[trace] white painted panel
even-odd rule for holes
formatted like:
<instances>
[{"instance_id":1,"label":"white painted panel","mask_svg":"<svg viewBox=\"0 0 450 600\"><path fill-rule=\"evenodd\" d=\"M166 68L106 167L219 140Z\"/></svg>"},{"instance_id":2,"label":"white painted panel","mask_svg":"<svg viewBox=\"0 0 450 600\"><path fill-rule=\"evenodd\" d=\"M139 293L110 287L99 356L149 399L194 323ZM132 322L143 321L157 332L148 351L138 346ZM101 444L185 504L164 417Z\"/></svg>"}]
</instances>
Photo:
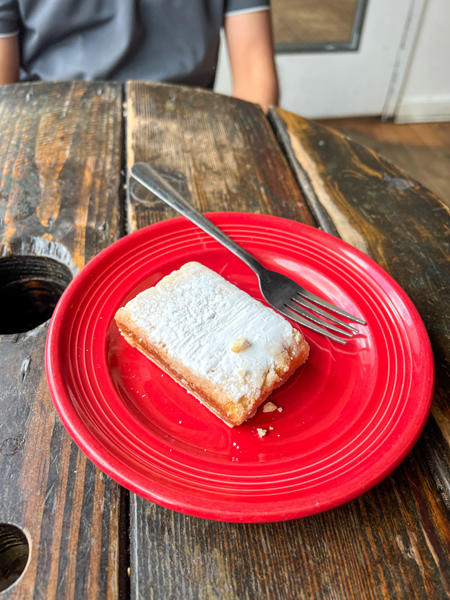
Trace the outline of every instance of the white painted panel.
<instances>
[{"instance_id":1,"label":"white painted panel","mask_svg":"<svg viewBox=\"0 0 450 600\"><path fill-rule=\"evenodd\" d=\"M445 97L428 98L421 100L405 100L399 103L396 111L395 120L396 123L428 122L445 121L450 121L450 94Z\"/></svg>"},{"instance_id":2,"label":"white painted panel","mask_svg":"<svg viewBox=\"0 0 450 600\"><path fill-rule=\"evenodd\" d=\"M409 67L395 112L396 121L402 122L415 121L450 120L450 0L428 0L415 46L411 56Z\"/></svg>"}]
</instances>

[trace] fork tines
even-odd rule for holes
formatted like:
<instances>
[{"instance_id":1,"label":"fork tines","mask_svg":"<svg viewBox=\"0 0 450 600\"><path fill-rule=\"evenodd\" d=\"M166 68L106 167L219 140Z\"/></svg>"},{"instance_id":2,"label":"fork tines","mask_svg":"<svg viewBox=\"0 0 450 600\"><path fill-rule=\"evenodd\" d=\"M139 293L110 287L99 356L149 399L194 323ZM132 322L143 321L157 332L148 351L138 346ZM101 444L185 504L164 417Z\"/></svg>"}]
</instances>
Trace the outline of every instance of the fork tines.
<instances>
[{"instance_id":1,"label":"fork tines","mask_svg":"<svg viewBox=\"0 0 450 600\"><path fill-rule=\"evenodd\" d=\"M343 310L305 290L297 291L297 295L284 305L290 312L285 313L289 318L344 345L355 334L359 333L358 329L347 323L335 315L337 314L355 322L365 325L365 321ZM318 314L325 319L319 318ZM339 334L335 336L332 332Z\"/></svg>"}]
</instances>

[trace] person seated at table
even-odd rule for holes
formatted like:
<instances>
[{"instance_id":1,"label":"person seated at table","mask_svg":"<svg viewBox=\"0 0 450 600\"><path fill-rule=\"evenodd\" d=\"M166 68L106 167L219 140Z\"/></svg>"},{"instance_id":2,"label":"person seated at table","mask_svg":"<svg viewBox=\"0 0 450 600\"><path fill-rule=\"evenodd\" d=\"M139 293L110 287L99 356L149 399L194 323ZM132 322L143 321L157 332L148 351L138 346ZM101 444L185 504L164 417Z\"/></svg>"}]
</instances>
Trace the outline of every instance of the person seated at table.
<instances>
[{"instance_id":1,"label":"person seated at table","mask_svg":"<svg viewBox=\"0 0 450 600\"><path fill-rule=\"evenodd\" d=\"M85 0L0 0L0 84L34 80L54 81L59 80L148 80L182 84L213 89L220 38L220 28L224 27L231 67L234 96L260 104L264 110L278 102L278 83L274 61L270 9L270 0L100 0L94 2Z\"/></svg>"}]
</instances>

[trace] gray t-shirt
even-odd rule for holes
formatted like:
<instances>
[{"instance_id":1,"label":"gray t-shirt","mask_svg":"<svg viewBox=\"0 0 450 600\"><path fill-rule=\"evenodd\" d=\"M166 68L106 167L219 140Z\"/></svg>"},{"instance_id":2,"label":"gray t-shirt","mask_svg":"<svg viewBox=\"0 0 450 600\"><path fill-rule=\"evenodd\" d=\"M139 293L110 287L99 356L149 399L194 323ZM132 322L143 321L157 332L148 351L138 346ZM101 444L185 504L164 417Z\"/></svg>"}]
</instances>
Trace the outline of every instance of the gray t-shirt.
<instances>
[{"instance_id":1,"label":"gray t-shirt","mask_svg":"<svg viewBox=\"0 0 450 600\"><path fill-rule=\"evenodd\" d=\"M0 0L0 36L4 37L19 32L21 52L21 79L64 80L112 80L123 81L130 79L161 81L207 87L213 87L223 15L269 8L269 0Z\"/></svg>"}]
</instances>

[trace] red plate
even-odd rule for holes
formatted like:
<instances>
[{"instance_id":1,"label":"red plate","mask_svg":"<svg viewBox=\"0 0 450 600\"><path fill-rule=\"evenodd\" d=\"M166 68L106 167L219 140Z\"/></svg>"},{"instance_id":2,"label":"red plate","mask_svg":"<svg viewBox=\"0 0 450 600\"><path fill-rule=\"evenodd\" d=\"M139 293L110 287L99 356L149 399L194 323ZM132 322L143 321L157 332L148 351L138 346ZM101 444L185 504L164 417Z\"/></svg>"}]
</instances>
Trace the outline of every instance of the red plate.
<instances>
[{"instance_id":1,"label":"red plate","mask_svg":"<svg viewBox=\"0 0 450 600\"><path fill-rule=\"evenodd\" d=\"M283 410L258 414L238 428L230 429L122 338L113 320L116 310L137 294L189 260L197 260L261 300L256 276L237 258L184 218L177 218L144 228L114 243L92 260L69 285L53 314L47 342L47 375L52 397L60 418L76 443L99 468L128 489L160 505L195 516L233 522L261 522L297 518L335 507L371 488L398 465L416 442L429 414L434 380L433 358L424 325L408 297L384 270L355 248L314 228L279 218L243 213L214 213L208 216L223 230L268 267L288 275L306 287L368 322L359 335L344 347L305 329L311 352L308 362L270 399ZM268 434L260 440L257 427L268 429Z\"/></svg>"}]
</instances>

